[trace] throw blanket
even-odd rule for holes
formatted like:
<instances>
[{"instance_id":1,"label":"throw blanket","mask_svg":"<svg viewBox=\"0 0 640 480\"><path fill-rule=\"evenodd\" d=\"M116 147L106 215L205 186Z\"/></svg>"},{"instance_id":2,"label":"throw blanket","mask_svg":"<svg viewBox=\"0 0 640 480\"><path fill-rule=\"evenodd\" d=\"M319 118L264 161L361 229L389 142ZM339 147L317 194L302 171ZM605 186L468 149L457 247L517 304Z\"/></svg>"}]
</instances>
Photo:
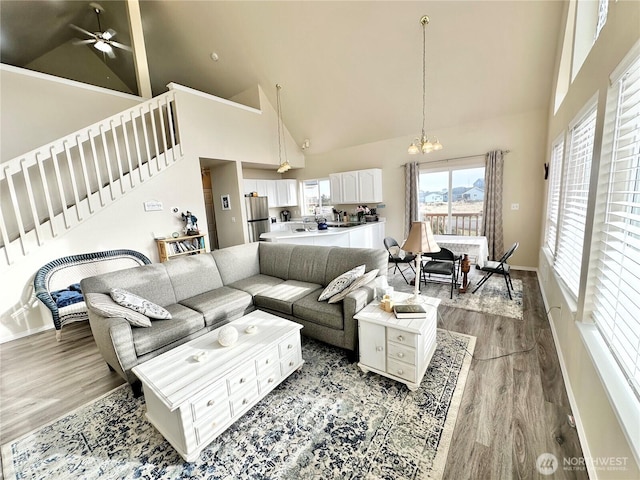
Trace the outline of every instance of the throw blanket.
<instances>
[{"instance_id":1,"label":"throw blanket","mask_svg":"<svg viewBox=\"0 0 640 480\"><path fill-rule=\"evenodd\" d=\"M60 308L84 301L84 298L81 291L79 282L71 285L65 289L51 292L51 296L56 303L57 307Z\"/></svg>"}]
</instances>

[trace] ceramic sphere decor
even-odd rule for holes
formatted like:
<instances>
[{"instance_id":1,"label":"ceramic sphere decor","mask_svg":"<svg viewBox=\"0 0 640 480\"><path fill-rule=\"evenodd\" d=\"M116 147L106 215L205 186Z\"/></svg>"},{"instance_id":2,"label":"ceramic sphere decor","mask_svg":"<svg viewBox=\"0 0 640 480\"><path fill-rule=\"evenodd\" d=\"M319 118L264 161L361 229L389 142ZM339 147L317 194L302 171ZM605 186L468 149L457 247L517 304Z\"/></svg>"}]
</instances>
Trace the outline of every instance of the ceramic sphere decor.
<instances>
[{"instance_id":1,"label":"ceramic sphere decor","mask_svg":"<svg viewBox=\"0 0 640 480\"><path fill-rule=\"evenodd\" d=\"M230 325L228 325L220 328L218 337L218 341L222 346L226 347L231 346L235 344L238 338L238 332L236 328Z\"/></svg>"}]
</instances>

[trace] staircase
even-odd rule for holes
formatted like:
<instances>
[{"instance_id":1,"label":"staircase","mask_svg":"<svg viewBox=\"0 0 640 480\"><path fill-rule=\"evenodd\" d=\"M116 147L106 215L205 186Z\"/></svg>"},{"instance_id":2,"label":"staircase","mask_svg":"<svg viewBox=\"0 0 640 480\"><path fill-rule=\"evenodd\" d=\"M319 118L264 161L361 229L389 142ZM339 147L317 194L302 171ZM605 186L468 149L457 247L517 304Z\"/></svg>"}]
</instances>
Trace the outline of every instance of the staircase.
<instances>
[{"instance_id":1,"label":"staircase","mask_svg":"<svg viewBox=\"0 0 640 480\"><path fill-rule=\"evenodd\" d=\"M54 238L59 237L175 163L183 157L176 114L175 92L168 92L0 165L0 271Z\"/></svg>"}]
</instances>

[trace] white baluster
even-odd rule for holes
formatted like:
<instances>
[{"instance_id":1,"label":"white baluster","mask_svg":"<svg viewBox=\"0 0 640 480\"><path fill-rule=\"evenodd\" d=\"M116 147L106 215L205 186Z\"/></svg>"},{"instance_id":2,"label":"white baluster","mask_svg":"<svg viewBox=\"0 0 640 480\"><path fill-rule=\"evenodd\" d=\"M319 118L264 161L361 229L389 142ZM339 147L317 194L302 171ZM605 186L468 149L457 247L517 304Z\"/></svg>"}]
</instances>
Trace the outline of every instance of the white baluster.
<instances>
[{"instance_id":1,"label":"white baluster","mask_svg":"<svg viewBox=\"0 0 640 480\"><path fill-rule=\"evenodd\" d=\"M172 155L174 162L177 160L175 146L176 148L176 142L174 128L173 113L172 111L169 96L165 97L165 101L167 112L167 120L170 137L172 150Z\"/></svg>"},{"instance_id":2,"label":"white baluster","mask_svg":"<svg viewBox=\"0 0 640 480\"><path fill-rule=\"evenodd\" d=\"M71 225L68 218L68 211L66 197L63 186L57 157L54 146L51 146L50 149L51 159L53 163L56 180L58 188L58 195L61 202L63 216L65 224L65 229L70 229ZM51 221L54 221L54 218L51 218Z\"/></svg>"},{"instance_id":3,"label":"white baluster","mask_svg":"<svg viewBox=\"0 0 640 480\"><path fill-rule=\"evenodd\" d=\"M111 162L108 150L108 146L106 140L106 136L105 134L102 123L99 127L99 133L101 137L103 148L103 157L107 168L107 172L109 180L108 182L111 199L114 200L116 199L113 188L113 183L114 179L113 174Z\"/></svg>"},{"instance_id":4,"label":"white baluster","mask_svg":"<svg viewBox=\"0 0 640 480\"><path fill-rule=\"evenodd\" d=\"M43 240L41 236L40 225L39 217L33 193L33 187L31 182L30 177L26 163L26 159L23 159L21 162L23 177L24 176L27 193L28 198L34 223L34 228L39 246L43 244Z\"/></svg>"},{"instance_id":5,"label":"white baluster","mask_svg":"<svg viewBox=\"0 0 640 480\"><path fill-rule=\"evenodd\" d=\"M76 135L76 145L78 149L82 171L85 188L87 196L87 202L90 214L93 214L95 211L93 204L92 193L91 187L88 175L88 171L87 167L86 160L84 153L83 143L80 135Z\"/></svg>"},{"instance_id":6,"label":"white baluster","mask_svg":"<svg viewBox=\"0 0 640 480\"><path fill-rule=\"evenodd\" d=\"M79 222L83 220L82 216L80 212L80 203L74 169L71 157L70 150L66 138L63 142L63 146L67 163L72 189L73 196L75 201L75 205L76 215Z\"/></svg>"},{"instance_id":7,"label":"white baluster","mask_svg":"<svg viewBox=\"0 0 640 480\"><path fill-rule=\"evenodd\" d=\"M138 132L136 122L133 111L132 110L130 116L131 120L133 129L133 136L135 144L137 157L137 165L140 182L143 182L144 180L142 173L142 160L140 150L140 145Z\"/></svg>"},{"instance_id":8,"label":"white baluster","mask_svg":"<svg viewBox=\"0 0 640 480\"><path fill-rule=\"evenodd\" d=\"M51 198L50 190L48 185L47 176L44 169L44 160L40 158L41 153L37 151L36 155L36 159L43 187L43 192L45 199L48 213L49 217L49 222L52 236L55 237L57 236L57 231L55 225L53 208Z\"/></svg>"},{"instance_id":9,"label":"white baluster","mask_svg":"<svg viewBox=\"0 0 640 480\"><path fill-rule=\"evenodd\" d=\"M150 147L147 128L144 112L142 106L140 109L140 115L143 131L143 136L145 144L146 160L148 171L149 177L153 176L151 166L151 156Z\"/></svg>"},{"instance_id":10,"label":"white baluster","mask_svg":"<svg viewBox=\"0 0 640 480\"><path fill-rule=\"evenodd\" d=\"M157 171L160 171L160 167L159 158L160 155L158 141L158 132L155 120L155 110L151 104L149 104L149 110L151 122L152 130L152 137L154 142L155 154L156 163Z\"/></svg>"},{"instance_id":11,"label":"white baluster","mask_svg":"<svg viewBox=\"0 0 640 480\"><path fill-rule=\"evenodd\" d=\"M124 172L122 166L119 144L117 139L116 128L113 123L113 120L110 120L110 129L112 134L114 147L119 175L120 181L120 186L121 192L123 195L126 191L124 185ZM125 146L126 144L126 132L123 124L123 135L125 139ZM131 187L134 187L134 183L130 173ZM129 170L131 173L131 162L129 158ZM127 152L128 154L128 147Z\"/></svg>"},{"instance_id":12,"label":"white baluster","mask_svg":"<svg viewBox=\"0 0 640 480\"><path fill-rule=\"evenodd\" d=\"M101 205L104 207L106 204L104 197L104 191L102 177L100 169L98 162L97 153L94 138L91 133L91 129L89 129L88 134L93 160L94 167L98 184L98 189L100 200Z\"/></svg>"},{"instance_id":13,"label":"white baluster","mask_svg":"<svg viewBox=\"0 0 640 480\"><path fill-rule=\"evenodd\" d=\"M164 152L165 166L169 165L167 153L168 148L167 145L166 133L165 124L162 112L163 111L162 104L158 100L158 109L161 131L162 135L161 135L163 147L164 147Z\"/></svg>"},{"instance_id":14,"label":"white baluster","mask_svg":"<svg viewBox=\"0 0 640 480\"><path fill-rule=\"evenodd\" d=\"M28 252L26 245L25 233L23 221L20 212L20 206L18 202L14 184L13 180L13 176L10 170L10 166L6 165L4 169L5 174L5 178L9 189L10 196L19 232L21 243L21 247L24 255L26 255ZM9 242L5 242L5 246L7 246Z\"/></svg>"}]
</instances>

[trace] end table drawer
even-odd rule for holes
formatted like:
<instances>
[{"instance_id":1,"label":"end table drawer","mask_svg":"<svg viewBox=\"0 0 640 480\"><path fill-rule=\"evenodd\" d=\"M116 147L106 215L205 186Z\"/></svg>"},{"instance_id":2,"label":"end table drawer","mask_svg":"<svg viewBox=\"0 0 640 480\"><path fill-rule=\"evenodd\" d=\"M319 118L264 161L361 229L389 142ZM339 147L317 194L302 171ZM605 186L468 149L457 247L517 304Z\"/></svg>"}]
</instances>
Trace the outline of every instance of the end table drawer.
<instances>
[{"instance_id":1,"label":"end table drawer","mask_svg":"<svg viewBox=\"0 0 640 480\"><path fill-rule=\"evenodd\" d=\"M279 360L279 356L278 349L275 348L271 349L256 361L258 375L260 375L265 371L270 371L273 367L273 366L278 364Z\"/></svg>"},{"instance_id":2,"label":"end table drawer","mask_svg":"<svg viewBox=\"0 0 640 480\"><path fill-rule=\"evenodd\" d=\"M417 344L417 335L414 333L408 332L394 328L388 327L387 330L387 340L392 342L409 346L415 348Z\"/></svg>"},{"instance_id":3,"label":"end table drawer","mask_svg":"<svg viewBox=\"0 0 640 480\"><path fill-rule=\"evenodd\" d=\"M270 366L268 371L266 368L262 371L258 377L258 382L259 388L261 393L267 391L277 384L281 378L281 370L278 362Z\"/></svg>"},{"instance_id":4,"label":"end table drawer","mask_svg":"<svg viewBox=\"0 0 640 480\"><path fill-rule=\"evenodd\" d=\"M389 342L387 346L387 354L390 359L395 359L412 365L416 365L416 350L413 348L407 346Z\"/></svg>"},{"instance_id":5,"label":"end table drawer","mask_svg":"<svg viewBox=\"0 0 640 480\"><path fill-rule=\"evenodd\" d=\"M231 412L228 405L226 409L222 409L215 415L211 417L203 420L194 426L194 430L197 444L207 442L227 424L231 418Z\"/></svg>"},{"instance_id":6,"label":"end table drawer","mask_svg":"<svg viewBox=\"0 0 640 480\"><path fill-rule=\"evenodd\" d=\"M251 407L257 400L259 397L258 386L254 379L254 383L243 390L234 395L230 400L232 407L234 417L238 415L241 412Z\"/></svg>"},{"instance_id":7,"label":"end table drawer","mask_svg":"<svg viewBox=\"0 0 640 480\"><path fill-rule=\"evenodd\" d=\"M387 373L404 379L411 382L415 382L416 373L416 369L414 366L406 364L402 362L389 358L387 364Z\"/></svg>"},{"instance_id":8,"label":"end table drawer","mask_svg":"<svg viewBox=\"0 0 640 480\"><path fill-rule=\"evenodd\" d=\"M300 336L298 332L295 333L286 337L283 341L279 343L279 354L281 359L289 355L290 353L300 349Z\"/></svg>"}]
</instances>

